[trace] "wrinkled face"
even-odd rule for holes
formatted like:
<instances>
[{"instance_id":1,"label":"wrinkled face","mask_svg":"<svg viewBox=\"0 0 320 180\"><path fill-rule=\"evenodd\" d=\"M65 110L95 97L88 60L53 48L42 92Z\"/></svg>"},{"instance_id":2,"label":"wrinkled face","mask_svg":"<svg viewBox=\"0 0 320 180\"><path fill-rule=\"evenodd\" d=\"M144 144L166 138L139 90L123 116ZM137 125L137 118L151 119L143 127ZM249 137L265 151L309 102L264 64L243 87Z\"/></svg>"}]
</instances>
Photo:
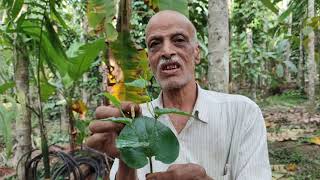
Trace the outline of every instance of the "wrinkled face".
<instances>
[{"instance_id":1,"label":"wrinkled face","mask_svg":"<svg viewBox=\"0 0 320 180\"><path fill-rule=\"evenodd\" d=\"M181 88L189 83L194 83L194 76L195 64L198 64L200 60L198 44L194 41L194 35L195 33L190 22L187 22L185 18L181 15L166 13L168 14L162 14L150 20L148 28L146 32L146 41L148 48L149 65L162 89L174 89Z\"/></svg>"}]
</instances>

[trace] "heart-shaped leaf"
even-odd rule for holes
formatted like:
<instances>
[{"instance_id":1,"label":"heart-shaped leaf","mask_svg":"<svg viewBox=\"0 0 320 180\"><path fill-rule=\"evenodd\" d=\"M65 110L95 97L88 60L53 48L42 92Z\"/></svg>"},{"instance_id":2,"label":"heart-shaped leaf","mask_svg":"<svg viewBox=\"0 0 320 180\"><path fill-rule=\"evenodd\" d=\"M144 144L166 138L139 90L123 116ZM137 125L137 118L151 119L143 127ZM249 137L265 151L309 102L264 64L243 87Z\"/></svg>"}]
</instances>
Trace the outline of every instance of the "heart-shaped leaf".
<instances>
[{"instance_id":1,"label":"heart-shaped leaf","mask_svg":"<svg viewBox=\"0 0 320 180\"><path fill-rule=\"evenodd\" d=\"M166 126L160 122L152 118L143 116L134 119L133 123L124 127L116 141L116 145L120 152L121 158L129 167L138 169L144 166L148 163L148 158L155 156L155 159L167 164L174 162L178 156L179 152L179 143L176 137L172 131Z\"/></svg>"}]
</instances>

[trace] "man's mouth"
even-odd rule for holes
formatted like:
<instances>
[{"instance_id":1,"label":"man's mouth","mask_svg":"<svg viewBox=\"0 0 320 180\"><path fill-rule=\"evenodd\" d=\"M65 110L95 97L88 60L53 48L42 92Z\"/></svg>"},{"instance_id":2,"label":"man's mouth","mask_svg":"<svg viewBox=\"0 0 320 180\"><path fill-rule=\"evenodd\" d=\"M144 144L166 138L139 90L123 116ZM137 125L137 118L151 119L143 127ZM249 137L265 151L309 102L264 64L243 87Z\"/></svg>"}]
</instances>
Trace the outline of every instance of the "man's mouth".
<instances>
[{"instance_id":1,"label":"man's mouth","mask_svg":"<svg viewBox=\"0 0 320 180\"><path fill-rule=\"evenodd\" d=\"M178 69L180 68L180 64L176 62L168 62L170 63L165 63L161 65L161 70L165 72L173 71Z\"/></svg>"}]
</instances>

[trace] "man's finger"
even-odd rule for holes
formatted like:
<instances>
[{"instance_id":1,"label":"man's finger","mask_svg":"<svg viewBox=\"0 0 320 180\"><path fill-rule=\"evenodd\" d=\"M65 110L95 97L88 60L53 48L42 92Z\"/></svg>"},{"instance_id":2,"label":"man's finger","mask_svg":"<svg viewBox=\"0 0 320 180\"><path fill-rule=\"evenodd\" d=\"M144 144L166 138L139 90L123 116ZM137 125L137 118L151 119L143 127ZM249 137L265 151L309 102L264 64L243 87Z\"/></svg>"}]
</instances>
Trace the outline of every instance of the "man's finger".
<instances>
[{"instance_id":1,"label":"man's finger","mask_svg":"<svg viewBox=\"0 0 320 180\"><path fill-rule=\"evenodd\" d=\"M171 172L156 172L158 173L153 173L147 174L146 179L147 180L174 180Z\"/></svg>"},{"instance_id":2,"label":"man's finger","mask_svg":"<svg viewBox=\"0 0 320 180\"><path fill-rule=\"evenodd\" d=\"M108 133L98 133L94 134L88 138L87 137L86 143L85 143L88 147L93 148L97 150L102 150L103 148L103 143L101 143L105 141L109 138L106 137L110 134Z\"/></svg>"},{"instance_id":3,"label":"man's finger","mask_svg":"<svg viewBox=\"0 0 320 180\"><path fill-rule=\"evenodd\" d=\"M141 114L141 109L139 105L131 102L122 102L121 104L121 108L126 115L131 115L132 107L133 109L136 117L137 116Z\"/></svg>"},{"instance_id":4,"label":"man's finger","mask_svg":"<svg viewBox=\"0 0 320 180\"><path fill-rule=\"evenodd\" d=\"M89 128L89 130L93 133L100 133L113 132L111 131L119 133L123 128L125 125L121 123L117 123L106 121L101 121L97 120L90 123Z\"/></svg>"},{"instance_id":5,"label":"man's finger","mask_svg":"<svg viewBox=\"0 0 320 180\"><path fill-rule=\"evenodd\" d=\"M120 117L121 115L120 110L116 108L111 106L100 106L96 109L95 114L97 119L102 119L112 117Z\"/></svg>"}]
</instances>

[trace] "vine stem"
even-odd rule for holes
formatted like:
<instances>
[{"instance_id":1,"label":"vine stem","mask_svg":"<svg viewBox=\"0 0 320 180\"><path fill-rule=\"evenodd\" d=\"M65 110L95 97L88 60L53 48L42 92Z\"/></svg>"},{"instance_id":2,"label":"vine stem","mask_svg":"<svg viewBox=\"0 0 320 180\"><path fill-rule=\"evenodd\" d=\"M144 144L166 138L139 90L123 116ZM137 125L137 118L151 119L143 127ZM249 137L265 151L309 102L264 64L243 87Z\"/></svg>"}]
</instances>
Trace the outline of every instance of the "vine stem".
<instances>
[{"instance_id":1,"label":"vine stem","mask_svg":"<svg viewBox=\"0 0 320 180\"><path fill-rule=\"evenodd\" d=\"M151 157L148 157L149 161L150 171L150 173L153 173L153 166Z\"/></svg>"}]
</instances>

